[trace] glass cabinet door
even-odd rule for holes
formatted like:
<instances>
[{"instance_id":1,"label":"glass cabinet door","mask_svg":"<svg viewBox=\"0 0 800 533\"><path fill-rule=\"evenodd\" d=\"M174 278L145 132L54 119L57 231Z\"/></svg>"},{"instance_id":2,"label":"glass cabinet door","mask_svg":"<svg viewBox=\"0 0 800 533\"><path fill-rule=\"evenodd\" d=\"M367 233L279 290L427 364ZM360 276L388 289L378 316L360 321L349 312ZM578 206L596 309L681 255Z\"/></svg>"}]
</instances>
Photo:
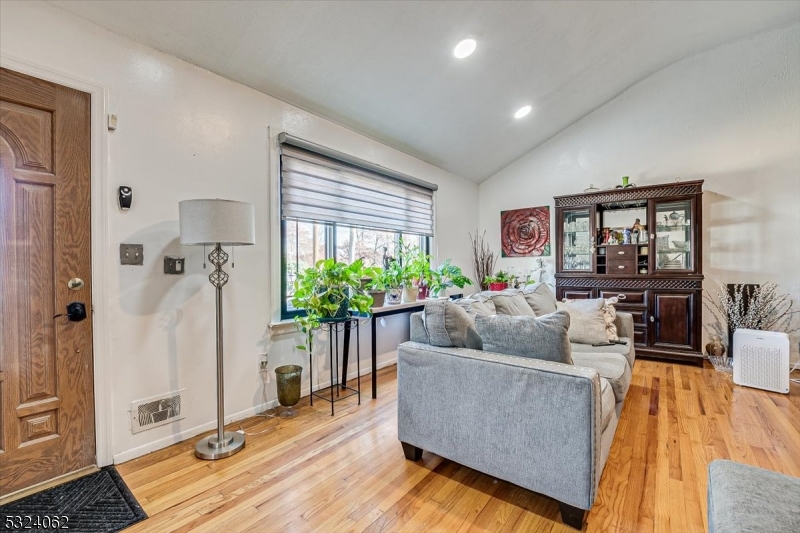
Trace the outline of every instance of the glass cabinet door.
<instances>
[{"instance_id":1,"label":"glass cabinet door","mask_svg":"<svg viewBox=\"0 0 800 533\"><path fill-rule=\"evenodd\" d=\"M593 271L592 261L594 249L594 243L591 225L591 216L590 208L563 210L563 231L562 269L566 271Z\"/></svg>"},{"instance_id":2,"label":"glass cabinet door","mask_svg":"<svg viewBox=\"0 0 800 533\"><path fill-rule=\"evenodd\" d=\"M666 201L654 201L654 219L652 223L654 230L654 239L651 243L654 249L655 256L652 265L655 271L693 271L695 258L695 238L692 228L693 201L689 199L684 200Z\"/></svg>"}]
</instances>

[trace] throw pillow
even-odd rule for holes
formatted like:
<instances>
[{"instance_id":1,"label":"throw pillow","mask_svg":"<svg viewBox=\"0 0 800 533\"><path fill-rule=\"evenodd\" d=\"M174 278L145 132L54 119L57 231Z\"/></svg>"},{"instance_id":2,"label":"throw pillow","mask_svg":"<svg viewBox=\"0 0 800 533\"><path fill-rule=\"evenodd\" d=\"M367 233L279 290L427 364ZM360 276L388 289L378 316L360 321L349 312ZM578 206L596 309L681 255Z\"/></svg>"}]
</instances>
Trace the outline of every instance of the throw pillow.
<instances>
[{"instance_id":1,"label":"throw pillow","mask_svg":"<svg viewBox=\"0 0 800 533\"><path fill-rule=\"evenodd\" d=\"M423 318L430 344L434 346L468 348L482 350L482 341L475 328L475 318L469 314L463 307L449 300L434 300L426 303L423 313Z\"/></svg>"},{"instance_id":2,"label":"throw pillow","mask_svg":"<svg viewBox=\"0 0 800 533\"><path fill-rule=\"evenodd\" d=\"M571 349L568 337L568 331L570 324L570 315L565 312L555 312L542 317L498 315L490 316L477 315L476 320L476 328L482 339L484 350L504 354L572 364Z\"/></svg>"},{"instance_id":3,"label":"throw pillow","mask_svg":"<svg viewBox=\"0 0 800 533\"><path fill-rule=\"evenodd\" d=\"M454 301L459 305L466 310L468 314L475 315L480 314L489 315L496 314L494 303L487 299L482 301L471 298L463 298Z\"/></svg>"},{"instance_id":4,"label":"throw pillow","mask_svg":"<svg viewBox=\"0 0 800 533\"><path fill-rule=\"evenodd\" d=\"M619 338L615 322L616 316L616 310L615 306L618 302L618 297L613 297L605 300L604 313L608 341L618 341Z\"/></svg>"},{"instance_id":5,"label":"throw pillow","mask_svg":"<svg viewBox=\"0 0 800 533\"><path fill-rule=\"evenodd\" d=\"M536 316L541 316L557 311L557 301L555 296L548 286L544 282L539 284L528 286L522 291L525 299L534 312Z\"/></svg>"},{"instance_id":6,"label":"throw pillow","mask_svg":"<svg viewBox=\"0 0 800 533\"><path fill-rule=\"evenodd\" d=\"M558 309L563 309L569 313L571 321L569 329L569 338L570 342L590 345L595 344L603 344L609 342L605 314L605 299L599 299L571 300L557 304Z\"/></svg>"},{"instance_id":7,"label":"throw pillow","mask_svg":"<svg viewBox=\"0 0 800 533\"><path fill-rule=\"evenodd\" d=\"M534 317L536 316L524 297L520 292L512 295L504 294L497 294L492 296L491 299L496 309L496 314L500 315L519 316L525 316Z\"/></svg>"}]
</instances>

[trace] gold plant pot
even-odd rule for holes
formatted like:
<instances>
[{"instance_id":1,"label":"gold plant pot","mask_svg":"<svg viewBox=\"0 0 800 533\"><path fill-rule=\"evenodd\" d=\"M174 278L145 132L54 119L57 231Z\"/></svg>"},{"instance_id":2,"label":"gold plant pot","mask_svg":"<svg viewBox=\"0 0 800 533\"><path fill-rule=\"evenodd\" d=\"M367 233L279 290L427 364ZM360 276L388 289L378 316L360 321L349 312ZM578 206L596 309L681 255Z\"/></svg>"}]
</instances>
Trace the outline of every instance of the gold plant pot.
<instances>
[{"instance_id":1,"label":"gold plant pot","mask_svg":"<svg viewBox=\"0 0 800 533\"><path fill-rule=\"evenodd\" d=\"M287 409L280 412L280 416L286 418L294 417L298 414L292 407L299 402L301 395L301 381L302 367L298 365L285 365L276 368L275 371L277 382L277 391L279 404Z\"/></svg>"}]
</instances>

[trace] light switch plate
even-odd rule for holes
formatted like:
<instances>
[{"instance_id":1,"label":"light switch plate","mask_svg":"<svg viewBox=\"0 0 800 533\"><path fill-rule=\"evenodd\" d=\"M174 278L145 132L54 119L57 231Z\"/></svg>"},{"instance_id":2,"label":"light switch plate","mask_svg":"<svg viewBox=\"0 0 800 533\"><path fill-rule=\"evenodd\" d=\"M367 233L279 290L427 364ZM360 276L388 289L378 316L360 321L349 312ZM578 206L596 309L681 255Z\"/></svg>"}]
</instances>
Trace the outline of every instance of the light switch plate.
<instances>
[{"instance_id":1,"label":"light switch plate","mask_svg":"<svg viewBox=\"0 0 800 533\"><path fill-rule=\"evenodd\" d=\"M143 244L130 244L120 243L120 265L143 265Z\"/></svg>"}]
</instances>

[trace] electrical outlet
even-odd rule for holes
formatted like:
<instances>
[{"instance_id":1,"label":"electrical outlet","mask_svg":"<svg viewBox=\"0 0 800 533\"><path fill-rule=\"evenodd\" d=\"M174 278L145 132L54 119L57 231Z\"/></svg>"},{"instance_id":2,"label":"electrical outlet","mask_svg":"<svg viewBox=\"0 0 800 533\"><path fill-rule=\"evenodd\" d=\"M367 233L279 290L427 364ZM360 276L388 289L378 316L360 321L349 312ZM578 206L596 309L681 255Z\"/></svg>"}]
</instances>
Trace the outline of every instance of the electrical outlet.
<instances>
[{"instance_id":1,"label":"electrical outlet","mask_svg":"<svg viewBox=\"0 0 800 533\"><path fill-rule=\"evenodd\" d=\"M263 353L259 355L259 372L264 372L268 370L268 354L264 353Z\"/></svg>"}]
</instances>

